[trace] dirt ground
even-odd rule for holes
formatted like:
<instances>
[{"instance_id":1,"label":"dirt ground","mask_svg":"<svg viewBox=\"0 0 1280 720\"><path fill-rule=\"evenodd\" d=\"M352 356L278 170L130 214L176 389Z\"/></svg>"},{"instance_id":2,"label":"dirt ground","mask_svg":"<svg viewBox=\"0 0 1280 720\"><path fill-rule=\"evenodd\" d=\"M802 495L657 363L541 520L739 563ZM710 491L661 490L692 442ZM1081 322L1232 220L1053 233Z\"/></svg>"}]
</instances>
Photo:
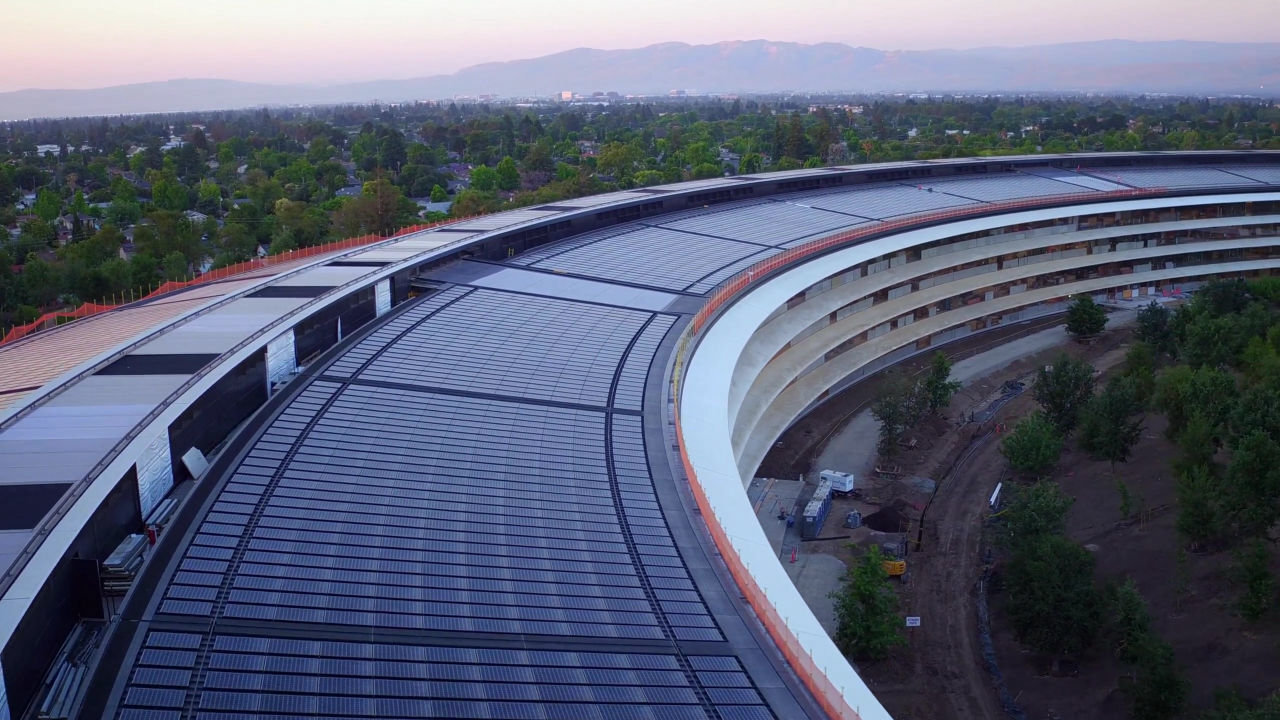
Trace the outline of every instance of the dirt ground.
<instances>
[{"instance_id":1,"label":"dirt ground","mask_svg":"<svg viewBox=\"0 0 1280 720\"><path fill-rule=\"evenodd\" d=\"M860 673L894 718L997 718L1003 716L978 650L975 585L981 571L980 550L988 497L998 481L1008 480L995 425L1009 425L1036 408L1030 391L1010 400L985 424L963 422L999 397L1005 380L1030 380L1036 369L1064 350L1088 359L1104 376L1122 361L1130 332L1115 330L1093 345L1070 345L1023 358L966 386L942 416L912 431L917 445L894 460L903 473L894 480L878 480L864 497L836 499L823 539L805 544L805 553L827 553L852 562L856 546L917 538L921 511L929 504L921 547L908 555L908 574L900 586L901 614L921 617L921 627L907 630L909 643L884 661L859 665ZM1248 697L1258 697L1277 688L1280 629L1275 622L1247 627L1231 612L1237 590L1229 583L1230 553L1188 554L1179 570L1174 485L1169 463L1176 450L1164 436L1165 418L1150 414L1132 459L1116 468L1132 494L1135 519L1122 523L1120 497L1108 463L1093 460L1069 443L1055 477L1075 502L1068 516L1067 534L1095 553L1099 581L1118 583L1131 576L1150 606L1156 632L1171 643L1192 685L1192 708L1208 707L1215 689L1235 685ZM1128 705L1117 687L1123 668L1102 643L1075 668L1052 677L1048 662L1024 651L1012 635L1003 612L997 565L991 598L993 640L1007 685L1029 718L1126 718ZM815 472L809 465L821 452L824 442L868 400L875 384L863 382L790 430L771 457L773 471ZM840 529L840 521L856 508L878 528ZM889 527L899 514L905 518L898 533ZM940 481L930 505L930 481Z\"/></svg>"}]
</instances>

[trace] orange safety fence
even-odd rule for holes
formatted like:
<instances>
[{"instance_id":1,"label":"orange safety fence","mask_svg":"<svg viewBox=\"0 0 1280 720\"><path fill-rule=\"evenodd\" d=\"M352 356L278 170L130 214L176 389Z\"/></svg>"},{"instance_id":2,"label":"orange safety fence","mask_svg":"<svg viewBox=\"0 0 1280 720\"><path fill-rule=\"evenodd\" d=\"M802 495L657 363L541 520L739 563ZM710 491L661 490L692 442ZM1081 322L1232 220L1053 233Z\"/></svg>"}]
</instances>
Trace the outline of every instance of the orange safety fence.
<instances>
[{"instance_id":1,"label":"orange safety fence","mask_svg":"<svg viewBox=\"0 0 1280 720\"><path fill-rule=\"evenodd\" d=\"M696 502L715 545L740 590L781 652L827 714L840 720L859 720L860 715L845 699L844 689L835 687L824 668L820 668L759 585L718 520L705 490L699 482L687 452L680 421L680 389L683 385L683 356L718 311L750 285L771 276L774 271L842 245L891 232L935 223L1022 209L1034 209L1075 201L1098 202L1153 195L1163 192L1163 188L1068 194L986 204L917 215L858 228L802 244L757 263L726 280L710 295L689 326L689 333L683 340L674 372L674 423L681 461Z\"/></svg>"},{"instance_id":2,"label":"orange safety fence","mask_svg":"<svg viewBox=\"0 0 1280 720\"><path fill-rule=\"evenodd\" d=\"M11 328L0 341L0 345L16 341L34 333L74 320L110 311L133 302L147 299L192 286L210 283L286 263L339 251L352 249L432 228L465 220L471 218L461 218L405 227L388 236L365 235L298 249L278 254L246 261L215 269L186 280L164 282L147 292L139 292L137 297L115 303L100 303L86 302L70 311L62 310L46 312L34 321Z\"/></svg>"}]
</instances>

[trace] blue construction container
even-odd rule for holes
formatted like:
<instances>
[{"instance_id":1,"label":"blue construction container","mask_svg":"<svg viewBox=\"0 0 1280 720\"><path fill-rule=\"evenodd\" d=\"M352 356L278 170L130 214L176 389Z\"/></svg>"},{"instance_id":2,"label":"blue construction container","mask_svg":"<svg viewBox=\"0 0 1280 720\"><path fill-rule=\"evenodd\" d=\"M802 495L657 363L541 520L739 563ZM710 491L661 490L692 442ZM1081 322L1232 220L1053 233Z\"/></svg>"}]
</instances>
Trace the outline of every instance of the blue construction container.
<instances>
[{"instance_id":1,"label":"blue construction container","mask_svg":"<svg viewBox=\"0 0 1280 720\"><path fill-rule=\"evenodd\" d=\"M831 482L823 479L819 484L811 500L806 506L802 516L801 537L807 539L818 537L831 507Z\"/></svg>"}]
</instances>

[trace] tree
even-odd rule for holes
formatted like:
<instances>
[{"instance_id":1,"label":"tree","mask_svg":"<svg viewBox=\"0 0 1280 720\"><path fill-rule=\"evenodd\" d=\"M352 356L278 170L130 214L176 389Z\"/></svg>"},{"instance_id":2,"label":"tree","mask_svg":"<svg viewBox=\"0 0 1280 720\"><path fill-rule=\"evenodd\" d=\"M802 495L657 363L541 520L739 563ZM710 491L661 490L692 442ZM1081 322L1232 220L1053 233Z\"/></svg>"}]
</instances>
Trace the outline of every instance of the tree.
<instances>
[{"instance_id":1,"label":"tree","mask_svg":"<svg viewBox=\"0 0 1280 720\"><path fill-rule=\"evenodd\" d=\"M514 159L509 156L505 156L497 165L495 170L497 178L496 177L497 188L504 191L514 191L518 189L520 184L520 176Z\"/></svg>"},{"instance_id":2,"label":"tree","mask_svg":"<svg viewBox=\"0 0 1280 720\"><path fill-rule=\"evenodd\" d=\"M1113 474L1115 463L1126 462L1133 447L1141 436L1142 421L1133 419L1141 410L1134 384L1130 379L1121 377L1110 382L1102 392L1088 401L1082 411L1080 439L1081 446L1096 458L1111 462Z\"/></svg>"},{"instance_id":3,"label":"tree","mask_svg":"<svg viewBox=\"0 0 1280 720\"><path fill-rule=\"evenodd\" d=\"M498 188L498 175L496 169L481 165L472 170L470 178L470 187L475 190L483 192L491 192Z\"/></svg>"},{"instance_id":4,"label":"tree","mask_svg":"<svg viewBox=\"0 0 1280 720\"><path fill-rule=\"evenodd\" d=\"M1063 443L1062 437L1054 425L1040 412L1036 412L1019 422L1007 436L1002 440L1000 450L1015 470L1028 475L1043 476L1054 466L1060 457Z\"/></svg>"},{"instance_id":5,"label":"tree","mask_svg":"<svg viewBox=\"0 0 1280 720\"><path fill-rule=\"evenodd\" d=\"M1066 328L1069 333L1077 337L1089 337L1102 332L1108 321L1104 308L1096 304L1092 297L1087 295L1078 295L1069 306L1066 315Z\"/></svg>"},{"instance_id":6,"label":"tree","mask_svg":"<svg viewBox=\"0 0 1280 720\"><path fill-rule=\"evenodd\" d=\"M1236 531L1243 537L1265 537L1270 529L1280 518L1280 443L1261 430L1253 429L1233 444L1231 461L1227 469L1223 491L1228 516Z\"/></svg>"},{"instance_id":7,"label":"tree","mask_svg":"<svg viewBox=\"0 0 1280 720\"><path fill-rule=\"evenodd\" d=\"M1081 409L1092 395L1094 383L1094 368L1088 363L1063 353L1048 370L1040 369L1033 389L1035 398L1047 417L1065 437L1076 427Z\"/></svg>"},{"instance_id":8,"label":"tree","mask_svg":"<svg viewBox=\"0 0 1280 720\"><path fill-rule=\"evenodd\" d=\"M62 213L62 200L52 189L45 187L38 191L35 202L32 209L34 214L42 220L48 223L54 222Z\"/></svg>"},{"instance_id":9,"label":"tree","mask_svg":"<svg viewBox=\"0 0 1280 720\"><path fill-rule=\"evenodd\" d=\"M1148 633L1136 652L1134 663L1135 675L1129 682L1122 684L1122 688L1130 698L1130 717L1136 720L1167 720L1178 715L1185 706L1189 685L1177 667L1172 649L1168 643Z\"/></svg>"},{"instance_id":10,"label":"tree","mask_svg":"<svg viewBox=\"0 0 1280 720\"><path fill-rule=\"evenodd\" d=\"M1125 662L1133 662L1139 659L1143 644L1151 631L1151 620L1148 606L1130 577L1123 584L1112 588L1110 592L1109 602L1111 618L1110 625L1117 656Z\"/></svg>"},{"instance_id":11,"label":"tree","mask_svg":"<svg viewBox=\"0 0 1280 720\"><path fill-rule=\"evenodd\" d=\"M1200 720L1280 720L1280 691L1274 692L1260 701L1256 706L1252 706L1235 690L1224 691L1220 690L1215 693L1215 704L1212 710L1200 716Z\"/></svg>"},{"instance_id":12,"label":"tree","mask_svg":"<svg viewBox=\"0 0 1280 720\"><path fill-rule=\"evenodd\" d=\"M833 639L842 652L855 659L872 660L885 658L896 645L906 644L900 630L902 621L897 612L897 597L889 583L889 578L883 566L884 559L878 546L873 545L845 575L841 588L829 594L835 602L837 628Z\"/></svg>"},{"instance_id":13,"label":"tree","mask_svg":"<svg viewBox=\"0 0 1280 720\"><path fill-rule=\"evenodd\" d=\"M913 383L901 376L889 375L881 383L876 397L871 406L872 415L880 422L879 443L878 450L884 457L893 457L897 453L898 443L906 429L917 423L924 413L927 403L921 384Z\"/></svg>"},{"instance_id":14,"label":"tree","mask_svg":"<svg viewBox=\"0 0 1280 720\"><path fill-rule=\"evenodd\" d=\"M1177 438L1186 427L1189 419L1195 413L1201 413L1212 428L1215 439L1221 438L1229 424L1237 391L1234 378L1227 372L1213 368L1204 367L1195 369L1185 365L1179 365L1162 372L1156 381L1155 406L1166 414L1169 422L1166 432L1168 437Z\"/></svg>"},{"instance_id":15,"label":"tree","mask_svg":"<svg viewBox=\"0 0 1280 720\"><path fill-rule=\"evenodd\" d=\"M1145 409L1151 402L1155 391L1155 373L1156 365L1154 352L1151 345L1141 341L1134 344L1126 353L1123 367L1122 376L1129 379L1133 382L1136 399L1140 406Z\"/></svg>"},{"instance_id":16,"label":"tree","mask_svg":"<svg viewBox=\"0 0 1280 720\"><path fill-rule=\"evenodd\" d=\"M951 364L945 354L937 351L932 358L930 372L924 382L924 392L927 398L930 412L935 413L949 404L952 397L961 387L961 382L950 380Z\"/></svg>"},{"instance_id":17,"label":"tree","mask_svg":"<svg viewBox=\"0 0 1280 720\"><path fill-rule=\"evenodd\" d=\"M448 202L449 197L447 191L438 184L433 186L429 196L432 203Z\"/></svg>"},{"instance_id":18,"label":"tree","mask_svg":"<svg viewBox=\"0 0 1280 720\"><path fill-rule=\"evenodd\" d=\"M1180 470L1176 484L1178 512L1176 526L1180 534L1195 545L1215 544L1224 534L1226 526L1226 516L1219 480L1208 465L1194 465Z\"/></svg>"},{"instance_id":19,"label":"tree","mask_svg":"<svg viewBox=\"0 0 1280 720\"><path fill-rule=\"evenodd\" d=\"M164 256L161 266L163 274L166 280L174 281L186 279L189 273L189 268L187 259L180 251L173 251Z\"/></svg>"},{"instance_id":20,"label":"tree","mask_svg":"<svg viewBox=\"0 0 1280 720\"><path fill-rule=\"evenodd\" d=\"M1154 300L1138 312L1135 334L1138 339L1148 345L1157 353L1171 355L1176 352L1176 345L1175 338L1171 325L1172 314L1168 308Z\"/></svg>"},{"instance_id":21,"label":"tree","mask_svg":"<svg viewBox=\"0 0 1280 720\"><path fill-rule=\"evenodd\" d=\"M1243 618L1251 622L1261 619L1268 611L1276 599L1276 579L1269 570L1270 554L1268 544L1260 538L1254 538L1235 552L1235 561L1234 574L1243 591L1237 602L1237 608Z\"/></svg>"},{"instance_id":22,"label":"tree","mask_svg":"<svg viewBox=\"0 0 1280 720\"><path fill-rule=\"evenodd\" d=\"M1057 656L1077 657L1091 646L1101 628L1103 616L1102 598L1093 581L1094 558L1086 549L1058 534L1046 534L1029 541L1018 548L1006 571L1006 585L1010 618L1017 637L1035 651Z\"/></svg>"},{"instance_id":23,"label":"tree","mask_svg":"<svg viewBox=\"0 0 1280 720\"><path fill-rule=\"evenodd\" d=\"M1074 501L1062 492L1055 482L1042 480L1030 486L1010 488L1005 509L999 514L1000 522L999 543L1007 549L1015 550L1043 536L1061 534L1065 526L1066 513Z\"/></svg>"}]
</instances>

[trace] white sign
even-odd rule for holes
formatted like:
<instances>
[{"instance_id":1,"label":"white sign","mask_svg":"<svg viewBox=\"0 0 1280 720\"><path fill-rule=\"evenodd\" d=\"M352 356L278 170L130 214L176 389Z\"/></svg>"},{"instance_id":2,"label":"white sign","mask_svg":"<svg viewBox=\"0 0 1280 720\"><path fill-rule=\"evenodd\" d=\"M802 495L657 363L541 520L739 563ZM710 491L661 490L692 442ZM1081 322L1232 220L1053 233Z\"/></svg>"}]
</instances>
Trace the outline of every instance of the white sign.
<instances>
[{"instance_id":1,"label":"white sign","mask_svg":"<svg viewBox=\"0 0 1280 720\"><path fill-rule=\"evenodd\" d=\"M920 627L921 622L921 618L918 616L906 616L906 627Z\"/></svg>"},{"instance_id":2,"label":"white sign","mask_svg":"<svg viewBox=\"0 0 1280 720\"><path fill-rule=\"evenodd\" d=\"M167 430L162 430L145 448L136 465L140 509L142 517L146 517L151 511L165 496L174 485L172 462Z\"/></svg>"},{"instance_id":3,"label":"white sign","mask_svg":"<svg viewBox=\"0 0 1280 720\"><path fill-rule=\"evenodd\" d=\"M296 371L296 356L294 331L290 329L269 343L266 352L268 393L270 393L272 387Z\"/></svg>"},{"instance_id":4,"label":"white sign","mask_svg":"<svg viewBox=\"0 0 1280 720\"><path fill-rule=\"evenodd\" d=\"M390 311L391 307L390 278L378 282L375 286L375 306L376 316L380 317Z\"/></svg>"}]
</instances>

